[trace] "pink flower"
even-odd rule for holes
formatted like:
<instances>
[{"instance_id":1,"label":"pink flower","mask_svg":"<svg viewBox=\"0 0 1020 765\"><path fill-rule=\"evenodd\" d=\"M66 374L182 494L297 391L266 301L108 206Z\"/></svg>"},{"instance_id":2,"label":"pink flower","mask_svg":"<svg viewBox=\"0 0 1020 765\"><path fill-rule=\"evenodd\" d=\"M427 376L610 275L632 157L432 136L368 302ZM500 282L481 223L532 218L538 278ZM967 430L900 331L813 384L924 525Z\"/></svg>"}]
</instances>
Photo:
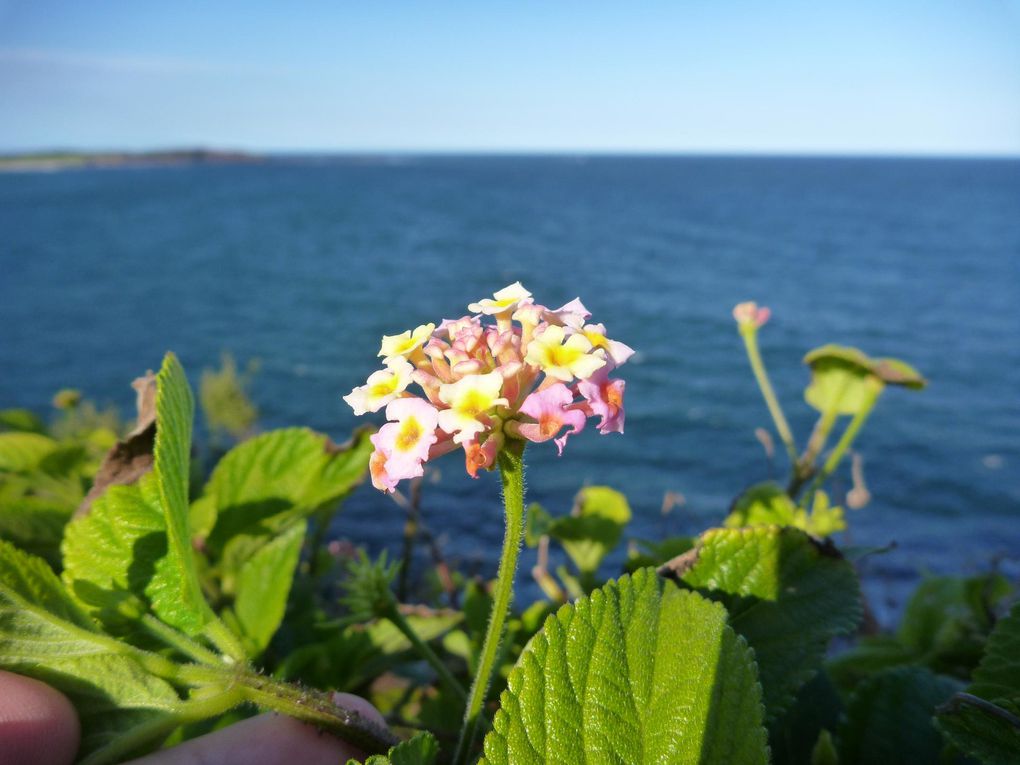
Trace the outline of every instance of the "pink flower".
<instances>
[{"instance_id":1,"label":"pink flower","mask_svg":"<svg viewBox=\"0 0 1020 765\"><path fill-rule=\"evenodd\" d=\"M602 418L597 428L602 435L612 432L624 433L625 414L623 404L625 381L619 379L610 381L607 370L603 369L598 371L588 380L578 382L578 390L590 406L593 414Z\"/></svg>"},{"instance_id":2,"label":"pink flower","mask_svg":"<svg viewBox=\"0 0 1020 765\"><path fill-rule=\"evenodd\" d=\"M565 384L558 382L529 395L522 404L519 411L536 420L536 423L522 423L518 425L517 430L521 436L533 442L540 443L554 438L564 426L570 426L571 430L555 440L561 455L568 437L583 430L586 420L585 413L575 408L569 408L573 403L573 395Z\"/></svg>"},{"instance_id":3,"label":"pink flower","mask_svg":"<svg viewBox=\"0 0 1020 765\"><path fill-rule=\"evenodd\" d=\"M560 324L576 330L580 330L584 323L591 315L579 298L575 298L559 308L554 310L546 311L545 315L545 319L552 324Z\"/></svg>"},{"instance_id":4,"label":"pink flower","mask_svg":"<svg viewBox=\"0 0 1020 765\"><path fill-rule=\"evenodd\" d=\"M384 469L387 478L397 480L416 477L423 475L422 463L428 459L430 447L437 442L438 411L430 404L420 398L410 397L395 400L387 406L386 417L392 421L382 427L370 440L385 457Z\"/></svg>"},{"instance_id":5,"label":"pink flower","mask_svg":"<svg viewBox=\"0 0 1020 765\"><path fill-rule=\"evenodd\" d=\"M469 306L475 314L446 320L383 338L380 350L384 367L344 398L357 415L386 408L387 423L370 439L375 447L369 466L374 487L392 493L401 479L423 476L425 462L463 448L466 471L473 477L481 470L491 470L507 438L555 442L561 454L568 438L584 429L588 416L601 415L601 432L623 432L623 380L608 380L608 371L625 363L634 351L625 344L607 337L602 324L585 324L590 314L578 298L553 311L535 301L519 282ZM421 389L416 393L409 388L412 382Z\"/></svg>"},{"instance_id":6,"label":"pink flower","mask_svg":"<svg viewBox=\"0 0 1020 765\"><path fill-rule=\"evenodd\" d=\"M618 367L625 363L634 353L633 349L621 342L609 339L606 335L605 325L601 324L590 324L584 326L581 332L596 349L603 349L614 367Z\"/></svg>"},{"instance_id":7,"label":"pink flower","mask_svg":"<svg viewBox=\"0 0 1020 765\"><path fill-rule=\"evenodd\" d=\"M759 328L765 324L770 318L770 309L764 306L760 307L753 301L748 301L736 305L733 310L733 317L742 328Z\"/></svg>"}]
</instances>

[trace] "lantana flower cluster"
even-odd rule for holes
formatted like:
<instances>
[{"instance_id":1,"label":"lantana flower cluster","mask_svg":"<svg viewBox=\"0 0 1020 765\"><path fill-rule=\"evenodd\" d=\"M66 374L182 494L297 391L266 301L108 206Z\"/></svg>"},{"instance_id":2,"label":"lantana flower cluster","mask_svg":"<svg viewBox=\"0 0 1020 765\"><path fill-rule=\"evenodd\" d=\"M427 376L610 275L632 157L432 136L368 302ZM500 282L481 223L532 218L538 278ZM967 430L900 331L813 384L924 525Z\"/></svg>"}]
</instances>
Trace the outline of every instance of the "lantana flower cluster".
<instances>
[{"instance_id":1,"label":"lantana flower cluster","mask_svg":"<svg viewBox=\"0 0 1020 765\"><path fill-rule=\"evenodd\" d=\"M425 461L462 448L467 471L474 478L481 469L491 469L508 438L540 443L553 440L561 455L568 438L583 430L589 417L599 417L596 427L600 433L623 432L625 416L623 402L625 382L610 375L633 355L631 347L607 337L604 325L589 323L590 314L578 298L554 310L538 304L519 281L467 307L470 315L383 337L379 354L385 366L344 398L357 416L385 408L387 423L370 439L375 447L369 466L374 487L392 493L400 480L423 475ZM409 389L416 383L422 396Z\"/></svg>"}]
</instances>

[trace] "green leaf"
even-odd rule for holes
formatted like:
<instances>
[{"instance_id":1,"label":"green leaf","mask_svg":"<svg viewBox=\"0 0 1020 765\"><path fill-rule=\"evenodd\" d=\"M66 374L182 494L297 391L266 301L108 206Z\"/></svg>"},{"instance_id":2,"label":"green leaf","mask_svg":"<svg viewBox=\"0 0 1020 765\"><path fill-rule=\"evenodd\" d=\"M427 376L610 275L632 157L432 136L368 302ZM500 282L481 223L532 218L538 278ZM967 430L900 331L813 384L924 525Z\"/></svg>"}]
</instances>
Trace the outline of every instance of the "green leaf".
<instances>
[{"instance_id":1,"label":"green leaf","mask_svg":"<svg viewBox=\"0 0 1020 765\"><path fill-rule=\"evenodd\" d=\"M874 765L884 763L938 763L943 746L942 738L931 722L936 707L947 699L959 687L955 680L935 674L923 667L903 667L882 672L861 684L848 703L846 719L839 732L839 765Z\"/></svg>"},{"instance_id":2,"label":"green leaf","mask_svg":"<svg viewBox=\"0 0 1020 765\"><path fill-rule=\"evenodd\" d=\"M939 710L936 723L957 747L988 765L1020 762L1020 603L1017 603L1009 614L998 622L989 637L984 655L973 675L973 681L966 694L957 694L949 703Z\"/></svg>"},{"instance_id":3,"label":"green leaf","mask_svg":"<svg viewBox=\"0 0 1020 765\"><path fill-rule=\"evenodd\" d=\"M222 433L239 440L250 434L254 427L258 416L258 411L247 394L246 390L257 365L250 364L247 371L239 373L233 356L225 352L221 357L221 366L219 370L207 368L202 371L199 386L199 397L203 414L208 430L215 437Z\"/></svg>"},{"instance_id":4,"label":"green leaf","mask_svg":"<svg viewBox=\"0 0 1020 765\"><path fill-rule=\"evenodd\" d=\"M1020 703L1002 702L1001 706L968 694L958 693L948 702L938 709L935 724L959 750L987 765L1016 765L1020 760Z\"/></svg>"},{"instance_id":5,"label":"green leaf","mask_svg":"<svg viewBox=\"0 0 1020 765\"><path fill-rule=\"evenodd\" d=\"M160 501L166 524L167 554L157 562L154 576L145 590L155 611L163 621L191 635L198 634L213 616L200 587L192 549L192 542L188 522L189 511L188 494L190 470L189 465L194 404L184 371L174 354L167 353L157 379L157 429L154 452L154 473L157 479Z\"/></svg>"},{"instance_id":6,"label":"green leaf","mask_svg":"<svg viewBox=\"0 0 1020 765\"><path fill-rule=\"evenodd\" d=\"M868 389L870 375L870 359L857 349L834 346L826 346L808 353L803 362L811 366L811 381L804 394L806 402L821 413L832 411L841 415L853 415L867 406L872 396Z\"/></svg>"},{"instance_id":7,"label":"green leaf","mask_svg":"<svg viewBox=\"0 0 1020 765\"><path fill-rule=\"evenodd\" d=\"M732 510L724 522L726 528L738 528L760 526L795 526L799 507L780 486L772 482L765 482L751 487L742 493L734 503Z\"/></svg>"},{"instance_id":8,"label":"green leaf","mask_svg":"<svg viewBox=\"0 0 1020 765\"><path fill-rule=\"evenodd\" d=\"M248 641L254 655L261 653L266 647L282 621L305 535L307 523L301 519L263 546L243 564L238 575L233 611L242 634Z\"/></svg>"},{"instance_id":9,"label":"green leaf","mask_svg":"<svg viewBox=\"0 0 1020 765\"><path fill-rule=\"evenodd\" d=\"M810 759L811 765L839 765L838 755L830 732L827 729L820 732L816 743L812 750Z\"/></svg>"},{"instance_id":10,"label":"green leaf","mask_svg":"<svg viewBox=\"0 0 1020 765\"><path fill-rule=\"evenodd\" d=\"M591 576L596 572L604 557L619 543L624 529L631 518L631 511L625 496L616 490L603 486L588 486L578 492L570 515L553 519L544 527L544 533L560 542L582 575ZM540 527L540 518L531 523Z\"/></svg>"},{"instance_id":11,"label":"green leaf","mask_svg":"<svg viewBox=\"0 0 1020 765\"><path fill-rule=\"evenodd\" d=\"M685 584L725 604L730 614L730 624L755 650L769 720L774 719L787 707L797 689L814 675L823 662L827 645L833 636L852 632L862 617L860 589L853 567L830 545L816 542L800 530L788 527L765 527L759 528L710 530L702 536L694 563L679 575Z\"/></svg>"},{"instance_id":12,"label":"green leaf","mask_svg":"<svg viewBox=\"0 0 1020 765\"><path fill-rule=\"evenodd\" d=\"M1004 699L1020 702L1020 603L1014 605L1010 614L998 622L989 637L983 658L973 675L973 683L968 689L969 693L989 700Z\"/></svg>"},{"instance_id":13,"label":"green leaf","mask_svg":"<svg viewBox=\"0 0 1020 765\"><path fill-rule=\"evenodd\" d=\"M297 519L306 517L322 507L338 502L363 480L373 447L367 430L358 431L350 445L336 446L325 436L305 428L288 428L269 432L247 441L228 452L215 468L201 500L212 504L216 521L207 543L219 555L231 540L239 535L268 536L284 528Z\"/></svg>"},{"instance_id":14,"label":"green leaf","mask_svg":"<svg viewBox=\"0 0 1020 765\"><path fill-rule=\"evenodd\" d=\"M988 636L992 629L991 615L996 607L1011 590L1007 581L998 573L969 577L928 577L918 586L907 605L897 636L900 642L914 651L918 659L936 671L967 678L980 661Z\"/></svg>"},{"instance_id":15,"label":"green leaf","mask_svg":"<svg viewBox=\"0 0 1020 765\"><path fill-rule=\"evenodd\" d=\"M78 712L82 727L82 742L79 756L86 756L118 738L124 731L142 723L155 723L172 715L180 699L169 685L145 671L127 646L97 631L97 627L68 595L46 563L0 541L0 667L44 681L69 697Z\"/></svg>"},{"instance_id":16,"label":"green leaf","mask_svg":"<svg viewBox=\"0 0 1020 765\"><path fill-rule=\"evenodd\" d=\"M59 549L65 526L71 517L73 506L65 503L34 496L21 496L16 498L0 502L0 538L10 541L29 553L43 558L55 568L59 568L60 562Z\"/></svg>"},{"instance_id":17,"label":"green leaf","mask_svg":"<svg viewBox=\"0 0 1020 765\"><path fill-rule=\"evenodd\" d=\"M843 415L853 415L865 407L872 394L868 392L869 378L884 384L896 385L917 390L925 387L926 381L913 367L899 360L888 358L873 359L856 348L834 345L826 345L809 352L804 358L804 363L811 367L812 380L805 392L805 400L818 411L824 413L831 410Z\"/></svg>"},{"instance_id":18,"label":"green leaf","mask_svg":"<svg viewBox=\"0 0 1020 765\"><path fill-rule=\"evenodd\" d=\"M824 538L847 529L843 507L831 505L828 495L823 491L817 490L814 495L811 512L802 528L809 533L817 537Z\"/></svg>"},{"instance_id":19,"label":"green leaf","mask_svg":"<svg viewBox=\"0 0 1020 765\"><path fill-rule=\"evenodd\" d=\"M45 457L56 450L60 444L48 436L32 432L5 432L0 434L0 471L19 472L24 472L37 468Z\"/></svg>"},{"instance_id":20,"label":"green leaf","mask_svg":"<svg viewBox=\"0 0 1020 765\"><path fill-rule=\"evenodd\" d=\"M436 739L429 732L418 732L414 737L391 748L387 755L375 755L368 758L364 761L364 765L433 765L438 755L439 749ZM363 765L357 761L349 759L347 765Z\"/></svg>"},{"instance_id":21,"label":"green leaf","mask_svg":"<svg viewBox=\"0 0 1020 765\"><path fill-rule=\"evenodd\" d=\"M485 738L483 763L500 764L607 762L633 764L658 762L741 765L768 761L760 693L751 650L726 624L726 612L719 606L657 578L652 570L644 569L594 591L591 596L561 608L530 642L512 671L491 731Z\"/></svg>"},{"instance_id":22,"label":"green leaf","mask_svg":"<svg viewBox=\"0 0 1020 765\"><path fill-rule=\"evenodd\" d=\"M822 491L816 491L810 515L805 509L798 506L780 486L772 482L765 482L751 487L738 497L731 512L724 522L726 528L738 528L775 525L799 528L818 537L825 537L846 528L843 511L841 507L830 506L828 496Z\"/></svg>"},{"instance_id":23,"label":"green leaf","mask_svg":"<svg viewBox=\"0 0 1020 765\"><path fill-rule=\"evenodd\" d=\"M71 522L67 527L62 548L64 564L63 579L66 586L80 604L112 634L127 635L135 633L138 618L150 609L145 590L154 573L157 561L167 554L166 525L156 478L149 472L136 484L111 486L93 502L89 512Z\"/></svg>"},{"instance_id":24,"label":"green leaf","mask_svg":"<svg viewBox=\"0 0 1020 765\"><path fill-rule=\"evenodd\" d=\"M45 423L34 413L26 409L17 408L0 410L0 430L45 434L46 430Z\"/></svg>"}]
</instances>

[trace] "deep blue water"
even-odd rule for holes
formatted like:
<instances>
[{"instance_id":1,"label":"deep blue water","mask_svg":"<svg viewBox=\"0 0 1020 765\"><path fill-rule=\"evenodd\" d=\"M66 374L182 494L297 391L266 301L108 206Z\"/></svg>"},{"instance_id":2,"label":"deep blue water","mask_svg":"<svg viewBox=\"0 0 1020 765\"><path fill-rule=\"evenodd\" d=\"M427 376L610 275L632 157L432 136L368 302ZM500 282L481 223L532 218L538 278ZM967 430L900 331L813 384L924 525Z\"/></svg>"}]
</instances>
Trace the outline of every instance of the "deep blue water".
<instances>
[{"instance_id":1,"label":"deep blue water","mask_svg":"<svg viewBox=\"0 0 1020 765\"><path fill-rule=\"evenodd\" d=\"M897 598L917 571L985 568L993 555L1020 555L1020 161L748 158L430 158L288 162L266 165L0 175L0 405L45 409L54 390L66 384L130 410L130 380L174 348L194 378L224 350L263 361L254 391L265 425L308 424L341 439L356 423L340 398L374 369L379 336L463 313L467 304L518 278L548 306L579 296L614 335L640 351L626 368L627 435L598 437L591 428L557 460L552 445L530 449L529 498L562 513L582 482L607 483L628 493L636 514L635 535L693 532L719 519L741 487L769 476L754 428L769 423L729 315L735 302L753 298L772 307L775 316L762 335L763 352L795 429L804 440L815 418L799 396L808 374L799 361L806 350L831 340L910 360L932 381L924 393L888 390L858 443L874 502L851 516L853 544L899 543L899 549L872 562L870 588L877 599ZM471 481L453 457L438 463L442 477L425 495L426 518L455 555L492 562L502 531L494 477ZM397 539L403 526L399 508L366 487L338 520L337 532L374 545ZM687 503L664 519L658 509L665 490L682 491Z\"/></svg>"}]
</instances>

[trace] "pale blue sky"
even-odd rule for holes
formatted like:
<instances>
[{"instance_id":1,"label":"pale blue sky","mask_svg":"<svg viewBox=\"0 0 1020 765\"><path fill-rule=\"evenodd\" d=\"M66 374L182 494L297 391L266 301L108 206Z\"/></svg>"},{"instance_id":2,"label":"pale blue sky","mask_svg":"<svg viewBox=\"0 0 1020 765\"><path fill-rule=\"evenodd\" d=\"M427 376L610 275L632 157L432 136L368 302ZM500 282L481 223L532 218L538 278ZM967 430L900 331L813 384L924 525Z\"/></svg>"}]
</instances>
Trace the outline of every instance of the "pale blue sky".
<instances>
[{"instance_id":1,"label":"pale blue sky","mask_svg":"<svg viewBox=\"0 0 1020 765\"><path fill-rule=\"evenodd\" d=\"M189 145L308 151L567 151L1020 154L1020 0L896 0L849 2L447 2L307 3L0 0L0 151L46 148L141 148Z\"/></svg>"}]
</instances>

